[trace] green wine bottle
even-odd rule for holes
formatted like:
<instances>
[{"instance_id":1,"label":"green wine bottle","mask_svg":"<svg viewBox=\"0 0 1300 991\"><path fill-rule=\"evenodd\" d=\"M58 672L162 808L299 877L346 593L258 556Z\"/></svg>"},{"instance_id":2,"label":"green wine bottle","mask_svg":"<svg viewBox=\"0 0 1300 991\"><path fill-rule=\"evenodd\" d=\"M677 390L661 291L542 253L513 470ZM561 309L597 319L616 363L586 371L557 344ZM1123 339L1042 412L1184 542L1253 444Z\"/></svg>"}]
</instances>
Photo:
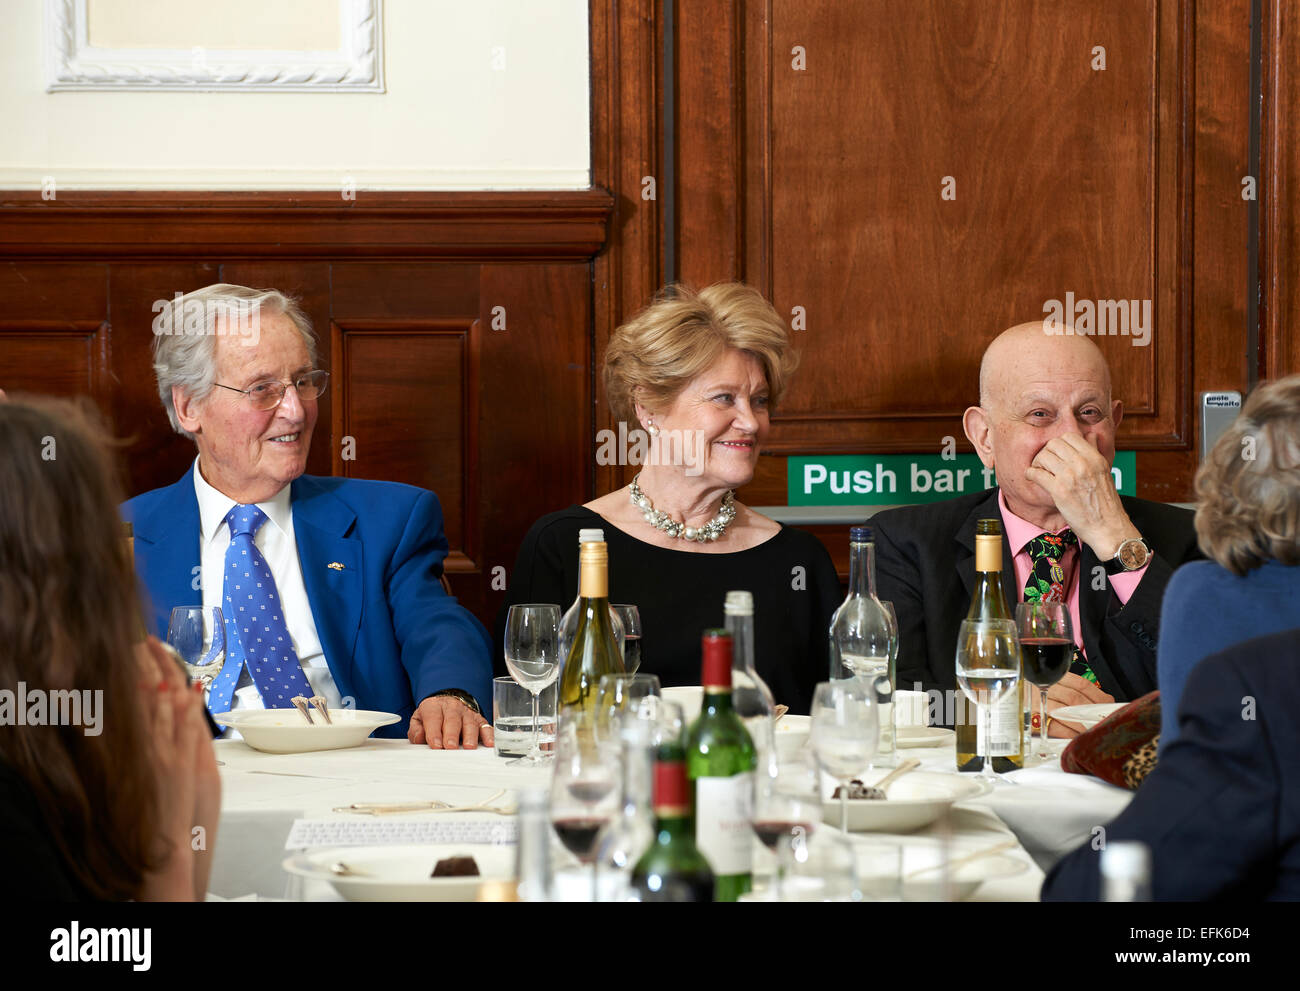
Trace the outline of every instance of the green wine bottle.
<instances>
[{"instance_id":1,"label":"green wine bottle","mask_svg":"<svg viewBox=\"0 0 1300 991\"><path fill-rule=\"evenodd\" d=\"M594 709L596 691L601 677L606 674L624 673L621 653L618 647L608 600L608 552L606 543L593 541L581 544L579 558L580 574L577 630L564 662L561 678L559 700L562 709L580 708L589 711Z\"/></svg>"},{"instance_id":2,"label":"green wine bottle","mask_svg":"<svg viewBox=\"0 0 1300 991\"><path fill-rule=\"evenodd\" d=\"M687 772L693 787L696 844L714 869L715 881L714 901L734 901L751 889L753 839L750 824L753 806L754 773L757 763L756 749L732 703L732 637L724 630L707 630L703 636L702 684L704 692L701 714L689 731L686 747Z\"/></svg>"},{"instance_id":3,"label":"green wine bottle","mask_svg":"<svg viewBox=\"0 0 1300 991\"><path fill-rule=\"evenodd\" d=\"M630 885L641 902L711 902L714 897L714 877L708 862L696 846L687 773L680 744L660 744L654 768L653 795L655 838L632 870Z\"/></svg>"},{"instance_id":4,"label":"green wine bottle","mask_svg":"<svg viewBox=\"0 0 1300 991\"><path fill-rule=\"evenodd\" d=\"M991 715L988 740L982 740L977 709L960 690L956 693L956 763L958 771L979 772L986 756L992 754L993 770L1000 773L1023 767L1023 708L1020 691L1011 692L995 706ZM977 520L976 541L975 584L971 602L966 618L970 620L1006 620L1014 623L1015 615L1008 607L1002 585L1002 524L999 518Z\"/></svg>"}]
</instances>

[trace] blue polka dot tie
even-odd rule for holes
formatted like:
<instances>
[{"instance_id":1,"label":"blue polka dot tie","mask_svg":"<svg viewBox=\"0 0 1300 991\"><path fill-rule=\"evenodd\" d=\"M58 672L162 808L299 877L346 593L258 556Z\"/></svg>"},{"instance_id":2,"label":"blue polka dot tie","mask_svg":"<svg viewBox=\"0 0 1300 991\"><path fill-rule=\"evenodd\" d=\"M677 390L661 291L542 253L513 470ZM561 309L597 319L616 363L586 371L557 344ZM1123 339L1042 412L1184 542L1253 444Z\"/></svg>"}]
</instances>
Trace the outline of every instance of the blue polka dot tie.
<instances>
[{"instance_id":1,"label":"blue polka dot tie","mask_svg":"<svg viewBox=\"0 0 1300 991\"><path fill-rule=\"evenodd\" d=\"M275 583L265 559L255 545L254 535L269 518L256 505L236 505L225 518L231 534L231 542L225 556L223 609L225 621L227 656L224 667L211 686L208 705L213 714L229 711L241 671L246 665L266 708L290 708L290 698L300 695L309 697L314 694L304 674L289 634Z\"/></svg>"}]
</instances>

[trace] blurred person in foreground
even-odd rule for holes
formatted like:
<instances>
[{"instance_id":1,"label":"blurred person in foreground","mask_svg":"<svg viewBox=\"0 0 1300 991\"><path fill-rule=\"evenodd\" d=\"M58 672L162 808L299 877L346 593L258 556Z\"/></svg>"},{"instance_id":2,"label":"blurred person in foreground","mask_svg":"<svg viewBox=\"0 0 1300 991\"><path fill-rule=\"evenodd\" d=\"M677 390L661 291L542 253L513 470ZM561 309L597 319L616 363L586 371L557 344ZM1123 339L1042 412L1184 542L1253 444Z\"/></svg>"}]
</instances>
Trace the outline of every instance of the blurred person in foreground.
<instances>
[{"instance_id":1,"label":"blurred person in foreground","mask_svg":"<svg viewBox=\"0 0 1300 991\"><path fill-rule=\"evenodd\" d=\"M1187 677L1202 658L1240 641L1300 626L1300 477L1300 378L1300 374L1257 387L1197 472L1195 485L1198 503L1195 522L1200 547L1210 560L1193 562L1177 570L1168 586L1163 605L1164 631L1157 654L1162 711L1161 752L1179 736L1178 709Z\"/></svg>"},{"instance_id":2,"label":"blurred person in foreground","mask_svg":"<svg viewBox=\"0 0 1300 991\"><path fill-rule=\"evenodd\" d=\"M1300 720L1300 628L1242 642L1200 661L1187 680L1178 714L1180 733L1166 748L1126 809L1104 828L1105 844L1138 840L1151 850L1151 897L1157 901L1231 901L1300 900ZM1100 898L1099 853L1091 839L1056 864L1046 878L1041 895L1044 901L1095 900Z\"/></svg>"},{"instance_id":3,"label":"blurred person in foreground","mask_svg":"<svg viewBox=\"0 0 1300 991\"><path fill-rule=\"evenodd\" d=\"M1065 324L1037 321L1008 328L987 347L980 366L979 404L964 411L963 428L984 465L996 473L997 487L938 502L886 511L874 516L879 596L894 603L899 623L898 688L955 690L954 650L959 626L969 606L974 579L975 526L979 518L999 518L1003 525L1003 589L1011 608L1027 598L1067 602L1077 649L1070 671L1046 693L1050 736L1076 736L1083 728L1051 719L1051 711L1064 706L1134 700L1156 688L1156 652L1161 600L1173 568L1197 554L1190 511L1117 494L1111 470L1124 405L1112 396L1109 368L1097 344ZM1038 732L1038 688L1033 687L1030 708Z\"/></svg>"},{"instance_id":4,"label":"blurred person in foreground","mask_svg":"<svg viewBox=\"0 0 1300 991\"><path fill-rule=\"evenodd\" d=\"M53 900L202 900L206 890L219 813L220 783L201 695L190 689L177 664L156 639L139 640L140 606L116 509L121 498L107 436L93 415L68 402L17 398L0 404L0 891L12 905L32 897Z\"/></svg>"},{"instance_id":5,"label":"blurred person in foreground","mask_svg":"<svg viewBox=\"0 0 1300 991\"><path fill-rule=\"evenodd\" d=\"M154 366L160 398L175 431L194 440L199 455L177 483L134 497L122 507L123 516L134 524L136 567L152 599L154 627L162 634L175 605L222 607L226 628L226 667L212 682L207 703L213 714L239 708L288 708L293 697L320 695L335 709L349 697L357 708L398 713L403 721L375 732L447 749L493 744L492 728L482 714L491 706L490 638L477 619L443 591L440 580L448 547L437 497L431 492L399 483L304 475L327 373L316 367L316 339L308 320L294 300L275 290L216 284L173 299L155 321ZM245 626L237 602L262 621Z\"/></svg>"},{"instance_id":6,"label":"blurred person in foreground","mask_svg":"<svg viewBox=\"0 0 1300 991\"><path fill-rule=\"evenodd\" d=\"M497 626L497 657L501 657L505 615L511 603L554 602L567 608L578 588L578 531L602 527L609 548L610 602L638 605L643 627L642 671L658 675L665 687L700 683L700 635L706 628L722 626L725 592L750 590L754 600L756 668L777 701L799 714L808 712L814 687L829 675L828 631L831 615L841 600L840 584L827 551L815 537L765 517L735 500L733 491L749 483L770 427L770 413L783 396L797 363L786 325L756 289L732 282L698 290L673 285L613 334L604 357L604 384L615 420L639 424L648 440L648 456L633 484L540 518L523 539Z\"/></svg>"}]
</instances>

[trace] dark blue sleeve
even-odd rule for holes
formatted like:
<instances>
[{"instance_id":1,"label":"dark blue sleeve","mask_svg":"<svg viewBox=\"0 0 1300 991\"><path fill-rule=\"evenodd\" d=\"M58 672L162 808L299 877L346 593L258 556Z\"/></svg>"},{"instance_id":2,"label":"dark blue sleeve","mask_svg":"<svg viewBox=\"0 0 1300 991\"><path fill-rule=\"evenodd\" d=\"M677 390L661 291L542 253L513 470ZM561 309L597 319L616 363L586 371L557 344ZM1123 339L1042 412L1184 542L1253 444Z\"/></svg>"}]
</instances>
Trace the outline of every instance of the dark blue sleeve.
<instances>
[{"instance_id":1,"label":"dark blue sleeve","mask_svg":"<svg viewBox=\"0 0 1300 991\"><path fill-rule=\"evenodd\" d=\"M1162 720L1160 750L1162 755L1178 736L1177 715L1186 680L1197 663L1217 648L1205 642L1205 624L1210 621L1221 622L1230 619L1217 608L1206 609L1206 584L1201 567L1179 569L1168 584L1161 609L1160 636L1157 651L1158 686L1161 694Z\"/></svg>"},{"instance_id":2,"label":"dark blue sleeve","mask_svg":"<svg viewBox=\"0 0 1300 991\"><path fill-rule=\"evenodd\" d=\"M1155 900L1193 901L1261 897L1270 890L1279 853L1276 841L1281 776L1263 715L1269 701L1250 688L1235 661L1235 650L1212 656L1196 667L1185 685L1181 737L1165 751L1127 809L1104 829L1103 841L1136 840L1147 844L1152 854L1152 893ZM1061 860L1050 872L1041 891L1043 900L1095 900L1099 898L1098 852L1090 842Z\"/></svg>"}]
</instances>

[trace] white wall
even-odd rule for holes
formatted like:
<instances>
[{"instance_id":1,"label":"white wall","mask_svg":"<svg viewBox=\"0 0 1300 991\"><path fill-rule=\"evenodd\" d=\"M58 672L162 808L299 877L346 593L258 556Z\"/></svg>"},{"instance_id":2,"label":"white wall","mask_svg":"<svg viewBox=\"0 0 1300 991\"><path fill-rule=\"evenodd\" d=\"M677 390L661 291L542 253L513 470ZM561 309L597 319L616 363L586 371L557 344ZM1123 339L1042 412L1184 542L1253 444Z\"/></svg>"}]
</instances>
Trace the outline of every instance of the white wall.
<instances>
[{"instance_id":1,"label":"white wall","mask_svg":"<svg viewBox=\"0 0 1300 991\"><path fill-rule=\"evenodd\" d=\"M589 184L590 155L588 26L586 0L383 0L385 93L325 93L47 92L41 0L4 0L4 29L0 31L0 189L37 189L51 175L59 189L337 189L350 177L360 189L445 189L586 188Z\"/></svg>"}]
</instances>

